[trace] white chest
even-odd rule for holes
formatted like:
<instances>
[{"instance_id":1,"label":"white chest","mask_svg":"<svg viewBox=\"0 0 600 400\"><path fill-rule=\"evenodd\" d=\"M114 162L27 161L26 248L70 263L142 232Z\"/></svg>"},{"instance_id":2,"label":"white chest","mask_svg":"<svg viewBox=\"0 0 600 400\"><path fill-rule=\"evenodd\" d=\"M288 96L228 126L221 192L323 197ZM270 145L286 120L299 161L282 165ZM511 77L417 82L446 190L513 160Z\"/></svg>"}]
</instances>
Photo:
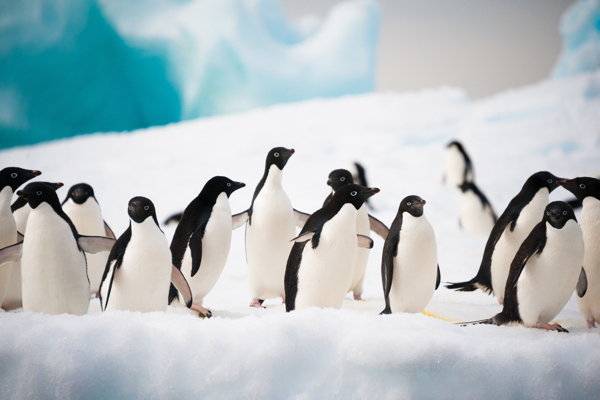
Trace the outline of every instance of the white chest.
<instances>
[{"instance_id":1,"label":"white chest","mask_svg":"<svg viewBox=\"0 0 600 400\"><path fill-rule=\"evenodd\" d=\"M16 210L13 214L18 232L25 234L27 221L31 208L28 203L22 207Z\"/></svg>"},{"instance_id":2,"label":"white chest","mask_svg":"<svg viewBox=\"0 0 600 400\"><path fill-rule=\"evenodd\" d=\"M461 196L459 209L460 211L460 220L462 228L465 232L475 235L489 235L494 225L494 221L491 209L487 205L484 207L480 199L472 190L464 192Z\"/></svg>"},{"instance_id":3,"label":"white chest","mask_svg":"<svg viewBox=\"0 0 600 400\"><path fill-rule=\"evenodd\" d=\"M455 146L451 146L448 150L446 156L446 184L452 188L457 189L458 185L462 184L464 180L464 172L466 168L466 164L464 158L462 154Z\"/></svg>"},{"instance_id":4,"label":"white chest","mask_svg":"<svg viewBox=\"0 0 600 400\"><path fill-rule=\"evenodd\" d=\"M72 199L68 199L63 206L63 210L70 218L77 230L79 234L91 236L105 236L104 222L101 213L100 207L93 197L89 197L83 204L77 204Z\"/></svg>"},{"instance_id":5,"label":"white chest","mask_svg":"<svg viewBox=\"0 0 600 400\"><path fill-rule=\"evenodd\" d=\"M10 186L5 186L0 192L0 248L2 248L16 243L17 237L17 229L15 220L10 208L13 193Z\"/></svg>"}]
</instances>

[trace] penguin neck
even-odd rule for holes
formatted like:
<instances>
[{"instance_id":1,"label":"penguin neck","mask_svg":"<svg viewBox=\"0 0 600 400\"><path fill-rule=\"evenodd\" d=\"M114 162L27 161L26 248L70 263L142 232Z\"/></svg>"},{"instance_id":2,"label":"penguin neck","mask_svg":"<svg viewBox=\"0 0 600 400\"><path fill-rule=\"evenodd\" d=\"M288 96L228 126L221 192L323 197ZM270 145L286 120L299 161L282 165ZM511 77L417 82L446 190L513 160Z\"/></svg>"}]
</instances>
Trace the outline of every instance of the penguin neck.
<instances>
[{"instance_id":1,"label":"penguin neck","mask_svg":"<svg viewBox=\"0 0 600 400\"><path fill-rule=\"evenodd\" d=\"M7 184L0 192L0 212L6 212L6 211L10 212L11 201L12 199L13 193L12 188L8 185Z\"/></svg>"},{"instance_id":2,"label":"penguin neck","mask_svg":"<svg viewBox=\"0 0 600 400\"><path fill-rule=\"evenodd\" d=\"M282 182L283 171L278 168L274 163L266 171L265 170L266 174L264 186L267 187L271 186L272 187L276 187L274 186L280 187Z\"/></svg>"},{"instance_id":3,"label":"penguin neck","mask_svg":"<svg viewBox=\"0 0 600 400\"><path fill-rule=\"evenodd\" d=\"M152 217L153 216L149 216L143 222L139 223L132 220L130 225L131 227L132 235L146 235L149 233L151 234L155 232L160 232L162 235L162 232Z\"/></svg>"}]
</instances>

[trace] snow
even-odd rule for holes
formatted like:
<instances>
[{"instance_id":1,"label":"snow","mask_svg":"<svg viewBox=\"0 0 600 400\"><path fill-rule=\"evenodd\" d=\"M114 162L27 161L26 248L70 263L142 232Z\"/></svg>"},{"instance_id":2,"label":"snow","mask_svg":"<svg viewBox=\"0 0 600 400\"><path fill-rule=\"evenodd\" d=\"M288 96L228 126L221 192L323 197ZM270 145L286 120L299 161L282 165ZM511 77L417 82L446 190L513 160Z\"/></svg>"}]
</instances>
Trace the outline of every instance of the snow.
<instances>
[{"instance_id":1,"label":"snow","mask_svg":"<svg viewBox=\"0 0 600 400\"><path fill-rule=\"evenodd\" d=\"M154 0L141 2L134 0L40 0L29 2L1 2L0 7L0 130L2 148L90 132L130 130L211 115L229 113L277 103L368 92L374 88L375 55L379 25L379 8L373 0L357 0L336 4L324 21L310 16L291 23L276 0Z\"/></svg>"},{"instance_id":2,"label":"snow","mask_svg":"<svg viewBox=\"0 0 600 400\"><path fill-rule=\"evenodd\" d=\"M230 254L222 276L204 302L215 316L205 321L171 306L166 313L101 312L97 300L91 302L89 316L51 316L26 312L0 313L0 385L4 398L58 397L63 398L169 398L186 397L217 398L482 398L593 398L600 388L600 336L597 329L588 330L573 297L555 320L570 331L569 335L521 327L461 326L454 323L489 318L501 310L495 299L480 292L459 294L440 287L423 314L377 315L384 307L380 271L382 240L375 235L364 286L363 301L355 302L349 293L341 310L315 309L286 313L280 299L266 300L267 310L249 309L243 228L233 232ZM425 212L436 233L442 281L469 280L478 269L486 239L467 235L458 228L459 193L442 185L445 146L451 139L460 139L473 159L477 184L501 213L529 175L543 169L563 178L600 174L600 96L590 95L600 86L600 71L542 82L479 101L470 101L461 89L446 88L409 93L385 93L314 100L189 121L122 134L96 134L1 151L2 164L40 169L44 181L62 181L67 186L83 181L92 184L106 220L118 235L127 228L127 201L135 195L147 196L154 202L160 220L186 207L210 177L221 174L248 185L230 196L233 213L246 209L263 171L266 154L274 146L286 146L297 150L284 169L283 185L295 208L310 212L319 208L330 189L325 183L330 171L357 159L366 167L370 184L382 190L372 198L375 217L390 225L402 198L415 193L426 200ZM551 194L552 200L572 197L561 187ZM169 239L175 228L165 227Z\"/></svg>"}]
</instances>

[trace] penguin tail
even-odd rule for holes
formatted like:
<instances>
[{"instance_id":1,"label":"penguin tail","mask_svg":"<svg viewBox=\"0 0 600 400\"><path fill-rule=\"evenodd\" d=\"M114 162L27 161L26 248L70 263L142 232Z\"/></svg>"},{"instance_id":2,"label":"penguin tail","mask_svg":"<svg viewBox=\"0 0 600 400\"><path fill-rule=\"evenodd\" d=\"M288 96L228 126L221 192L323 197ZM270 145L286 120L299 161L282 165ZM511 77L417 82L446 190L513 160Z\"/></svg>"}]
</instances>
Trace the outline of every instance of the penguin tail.
<instances>
[{"instance_id":1,"label":"penguin tail","mask_svg":"<svg viewBox=\"0 0 600 400\"><path fill-rule=\"evenodd\" d=\"M459 326L463 327L471 325L488 324L495 324L492 317L488 319L474 321L464 322L455 323L455 325L459 325Z\"/></svg>"},{"instance_id":2,"label":"penguin tail","mask_svg":"<svg viewBox=\"0 0 600 400\"><path fill-rule=\"evenodd\" d=\"M391 310L389 306L386 306L386 307L383 311L378 314L381 315L391 314Z\"/></svg>"},{"instance_id":3,"label":"penguin tail","mask_svg":"<svg viewBox=\"0 0 600 400\"><path fill-rule=\"evenodd\" d=\"M482 284L477 278L477 276L469 281L454 283L449 282L445 286L446 288L463 292L471 292L479 289L483 291L488 294L492 294L492 289L486 285Z\"/></svg>"}]
</instances>

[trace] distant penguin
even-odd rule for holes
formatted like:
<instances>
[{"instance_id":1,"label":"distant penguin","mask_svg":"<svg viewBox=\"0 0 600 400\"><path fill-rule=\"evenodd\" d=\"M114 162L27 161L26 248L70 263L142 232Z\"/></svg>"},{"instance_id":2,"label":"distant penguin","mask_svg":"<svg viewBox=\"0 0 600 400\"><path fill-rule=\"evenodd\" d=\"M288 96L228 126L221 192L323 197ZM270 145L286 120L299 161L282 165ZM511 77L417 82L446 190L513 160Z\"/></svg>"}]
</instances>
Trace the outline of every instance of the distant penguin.
<instances>
[{"instance_id":1,"label":"distant penguin","mask_svg":"<svg viewBox=\"0 0 600 400\"><path fill-rule=\"evenodd\" d=\"M386 306L381 314L389 314L394 312L421 313L430 301L435 291L439 286L441 279L437 256L437 246L434 230L424 214L423 206L427 203L421 197L412 195L404 198L400 204L397 215L392 224L387 238L384 244L382 260L382 280Z\"/></svg>"},{"instance_id":2,"label":"distant penguin","mask_svg":"<svg viewBox=\"0 0 600 400\"><path fill-rule=\"evenodd\" d=\"M583 234L583 239L585 247L583 265L585 271L587 283L587 291L584 296L578 299L578 306L584 318L586 319L588 328L595 327L597 322L600 322L600 180L589 177L574 178L576 179L558 181L558 184L573 193L582 205L582 210L580 216L580 224ZM581 285L585 283L583 275L580 280Z\"/></svg>"},{"instance_id":3,"label":"distant penguin","mask_svg":"<svg viewBox=\"0 0 600 400\"><path fill-rule=\"evenodd\" d=\"M247 219L246 230L246 257L248 268L248 282L252 300L250 306L254 307L263 308L262 303L266 298L284 297L284 277L286 265L286 261L293 243L289 241L296 236L296 226L302 226L309 216L294 209L289 198L283 189L282 185L283 169L295 150L278 147L269 151L263 176L256 188L250 208L246 211L233 216L242 223Z\"/></svg>"},{"instance_id":4,"label":"distant penguin","mask_svg":"<svg viewBox=\"0 0 600 400\"><path fill-rule=\"evenodd\" d=\"M172 263L172 258L167 239L158 225L154 204L148 199L144 197L133 197L128 204L128 214L130 218L130 224L128 228L119 238L110 252L100 287L100 300L103 311L116 310L123 310L143 312L166 311L168 303L170 282L173 282L182 293L188 308L192 306L191 292L185 279L179 270Z\"/></svg>"},{"instance_id":5,"label":"distant penguin","mask_svg":"<svg viewBox=\"0 0 600 400\"><path fill-rule=\"evenodd\" d=\"M467 233L475 235L489 235L497 220L496 214L488 200L475 184L474 182L464 182L459 186L462 192L460 203L460 216L459 223L461 228Z\"/></svg>"},{"instance_id":6,"label":"distant penguin","mask_svg":"<svg viewBox=\"0 0 600 400\"><path fill-rule=\"evenodd\" d=\"M244 187L244 183L233 181L225 177L218 176L210 179L196 198L186 208L174 234L171 247L173 265L181 270L192 290L194 301L204 315L210 317L212 313L202 306L204 297L211 291L223 271L230 249L233 221L228 197L235 191ZM179 296L175 287L171 286L169 298L169 304Z\"/></svg>"},{"instance_id":7,"label":"distant penguin","mask_svg":"<svg viewBox=\"0 0 600 400\"><path fill-rule=\"evenodd\" d=\"M462 291L472 291L480 289L497 297L499 304L503 303L505 286L511 263L519 247L523 241L543 216L543 212L549 201L549 193L558 187L557 180L561 179L546 171L533 174L527 180L520 191L511 201L494 226L487 241L479 270L476 276L469 281L446 285L447 288Z\"/></svg>"},{"instance_id":8,"label":"distant penguin","mask_svg":"<svg viewBox=\"0 0 600 400\"><path fill-rule=\"evenodd\" d=\"M41 172L34 170L30 170L14 167L9 167L0 170L0 249L17 243L20 238L18 234L16 222L11 210L11 204L13 193L24 183L41 174ZM2 304L9 285L10 277L13 264L10 262L0 266L0 304Z\"/></svg>"},{"instance_id":9,"label":"distant penguin","mask_svg":"<svg viewBox=\"0 0 600 400\"><path fill-rule=\"evenodd\" d=\"M357 233L365 236L369 236L371 229L385 240L389 229L381 222L367 213L366 201L359 209L357 214L356 227ZM352 291L355 300L362 300L363 284L370 250L363 248L357 248L357 256L353 279L348 292ZM332 189L332 193L327 197L323 205L324 206L330 201L335 191L344 186L349 184L353 184L353 177L349 171L344 169L340 169L330 172L327 183Z\"/></svg>"},{"instance_id":10,"label":"distant penguin","mask_svg":"<svg viewBox=\"0 0 600 400\"><path fill-rule=\"evenodd\" d=\"M348 171L352 174L353 182L362 186L368 187L365 168L361 164L357 162L352 162L348 167ZM365 202L369 208L373 210L374 209L368 198Z\"/></svg>"},{"instance_id":11,"label":"distant penguin","mask_svg":"<svg viewBox=\"0 0 600 400\"><path fill-rule=\"evenodd\" d=\"M511 264L506 286L506 295L502 312L488 320L479 322L500 325L515 324L519 323L529 327L568 332L558 324L549 324L562 310L576 288L580 275L585 276L585 272L581 267L584 261L584 241L582 231L577 222L573 209L566 203L558 201L549 204L545 209L543 221L539 222L522 243ZM585 293L586 285L579 285L577 291L580 298Z\"/></svg>"},{"instance_id":12,"label":"distant penguin","mask_svg":"<svg viewBox=\"0 0 600 400\"><path fill-rule=\"evenodd\" d=\"M378 188L368 188L352 184L339 188L328 203L309 217L299 236L293 240L294 244L287 261L285 276L285 295L286 311L301 310L309 307L332 308L340 309L353 277L358 246L372 249L373 242L369 237L356 234L356 221L357 213L367 198L379 192Z\"/></svg>"},{"instance_id":13,"label":"distant penguin","mask_svg":"<svg viewBox=\"0 0 600 400\"><path fill-rule=\"evenodd\" d=\"M0 264L9 261L21 261L23 310L53 314L67 313L81 315L87 313L89 302L89 282L87 277L85 252L93 253L110 250L115 241L104 237L92 237L79 235L71 221L62 209L54 188L43 183L35 182L28 185L16 194L25 198L31 208L26 227L27 234L21 243L0 250Z\"/></svg>"},{"instance_id":14,"label":"distant penguin","mask_svg":"<svg viewBox=\"0 0 600 400\"><path fill-rule=\"evenodd\" d=\"M457 141L452 141L447 146L447 150L444 181L448 187L455 189L467 181L472 182L474 179L473 167L469 156L461 143Z\"/></svg>"},{"instance_id":15,"label":"distant penguin","mask_svg":"<svg viewBox=\"0 0 600 400\"><path fill-rule=\"evenodd\" d=\"M62 204L62 208L72 221L79 234L90 236L104 236L109 238L116 239L114 234L102 217L100 206L95 196L93 188L89 184L83 183L79 183L70 188L65 199ZM88 275L90 282L90 291L97 294L108 257L108 253L100 253L98 254L86 254L88 269Z\"/></svg>"}]
</instances>

